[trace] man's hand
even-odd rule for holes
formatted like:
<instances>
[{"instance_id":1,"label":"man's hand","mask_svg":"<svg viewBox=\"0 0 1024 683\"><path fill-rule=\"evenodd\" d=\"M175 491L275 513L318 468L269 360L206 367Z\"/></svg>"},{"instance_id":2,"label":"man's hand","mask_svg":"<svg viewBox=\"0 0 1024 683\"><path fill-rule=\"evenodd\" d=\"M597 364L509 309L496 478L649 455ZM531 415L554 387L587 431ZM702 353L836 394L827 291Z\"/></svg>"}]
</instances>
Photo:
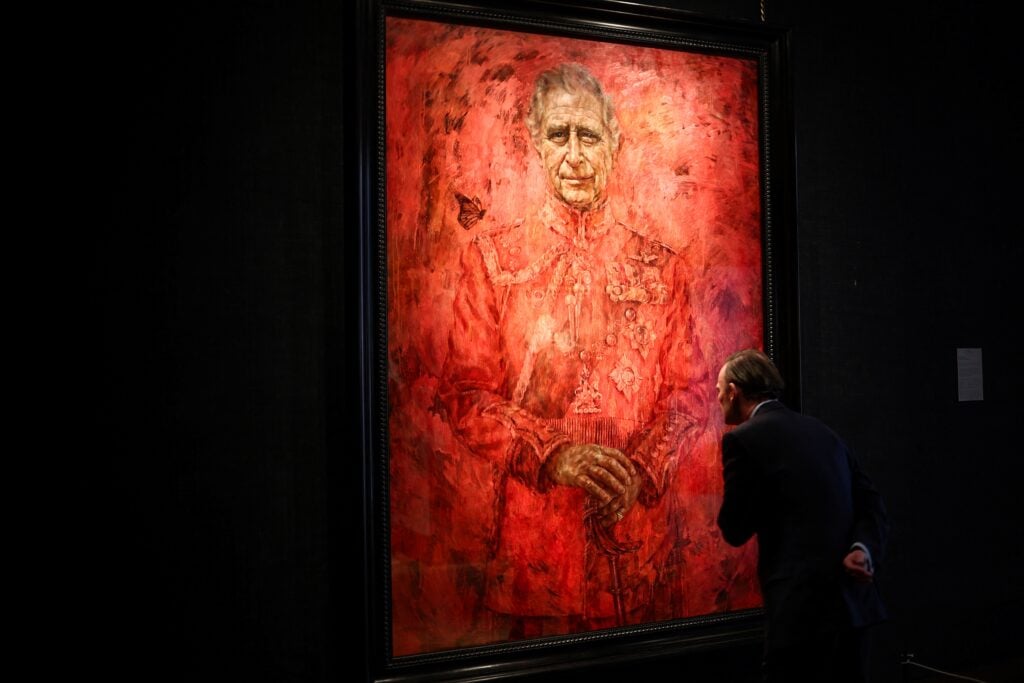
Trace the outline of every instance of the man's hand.
<instances>
[{"instance_id":1,"label":"man's hand","mask_svg":"<svg viewBox=\"0 0 1024 683\"><path fill-rule=\"evenodd\" d=\"M873 580L873 569L868 555L862 550L858 548L849 552L843 560L843 564L847 574L859 582L868 583Z\"/></svg>"},{"instance_id":2,"label":"man's hand","mask_svg":"<svg viewBox=\"0 0 1024 683\"><path fill-rule=\"evenodd\" d=\"M621 519L636 500L640 486L640 478L633 463L619 450L594 444L575 444L564 447L551 456L545 465L545 471L550 480L557 484L582 488L595 500L603 524L607 526Z\"/></svg>"}]
</instances>

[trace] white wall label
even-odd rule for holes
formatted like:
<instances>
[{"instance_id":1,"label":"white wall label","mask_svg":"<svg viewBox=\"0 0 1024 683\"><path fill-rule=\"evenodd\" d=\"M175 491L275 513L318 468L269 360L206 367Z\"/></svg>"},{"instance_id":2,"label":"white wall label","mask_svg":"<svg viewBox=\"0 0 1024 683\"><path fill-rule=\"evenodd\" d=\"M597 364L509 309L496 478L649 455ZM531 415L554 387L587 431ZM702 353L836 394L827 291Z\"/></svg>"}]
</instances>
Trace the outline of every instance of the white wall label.
<instances>
[{"instance_id":1,"label":"white wall label","mask_svg":"<svg viewBox=\"0 0 1024 683\"><path fill-rule=\"evenodd\" d=\"M957 368L958 398L959 402L970 401L979 401L983 400L982 348L957 348Z\"/></svg>"}]
</instances>

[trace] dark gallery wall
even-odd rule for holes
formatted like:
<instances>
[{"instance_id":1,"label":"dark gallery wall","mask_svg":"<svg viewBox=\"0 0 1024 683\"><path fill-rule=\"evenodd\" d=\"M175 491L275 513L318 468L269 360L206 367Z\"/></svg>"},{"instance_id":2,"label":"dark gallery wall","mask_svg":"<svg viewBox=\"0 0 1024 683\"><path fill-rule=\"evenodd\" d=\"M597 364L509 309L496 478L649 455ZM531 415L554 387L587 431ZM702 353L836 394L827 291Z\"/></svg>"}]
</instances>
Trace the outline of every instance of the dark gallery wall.
<instances>
[{"instance_id":1,"label":"dark gallery wall","mask_svg":"<svg viewBox=\"0 0 1024 683\"><path fill-rule=\"evenodd\" d=\"M1012 47L1012 20L966 2L873 4L837 7L787 2L775 19L792 27L794 96L797 142L803 408L826 419L848 436L886 496L894 526L890 555L881 579L894 615L884 634L889 648L915 653L918 661L950 669L1016 651L1021 635L1018 616L1024 595L1021 567L1011 546L1017 519L1011 482L1019 480L1022 466L1009 433L1015 380L1011 331L1021 289L1011 276L1022 254L1015 199L1022 139L1017 121L1021 57ZM955 348L983 347L985 402L956 402Z\"/></svg>"},{"instance_id":2,"label":"dark gallery wall","mask_svg":"<svg viewBox=\"0 0 1024 683\"><path fill-rule=\"evenodd\" d=\"M98 443L108 444L113 456L108 481L113 495L100 501L98 528L104 544L91 611L111 628L94 652L98 672L122 674L126 680L181 681L327 681L327 658L336 650L328 632L328 461L325 443L325 320L344 313L326 310L325 262L345 259L325 252L325 232L344 230L341 206L341 10L329 2L295 8L287 2L186 2L108 14L108 38L92 45L104 58L112 140L111 229L96 243L92 278L106 346L95 383L107 389L95 405ZM358 452L346 456L358 470Z\"/></svg>"},{"instance_id":3,"label":"dark gallery wall","mask_svg":"<svg viewBox=\"0 0 1024 683\"><path fill-rule=\"evenodd\" d=\"M359 152L366 149L351 134L352 35L370 27L354 25L351 3L266 1L168 4L133 15L101 16L94 48L109 140L109 221L88 254L91 319L102 342L89 378L92 442L106 444L100 496L72 525L84 534L80 553L94 559L78 574L87 643L82 665L116 679L160 681L345 681L362 679L364 538L365 476L359 421L357 308ZM768 21L790 28L797 185L802 408L831 422L853 444L887 500L894 526L890 556L879 578L894 618L879 631L878 680L899 680L898 653L908 650L930 665L959 671L1017 654L1024 597L1024 567L1016 558L1020 516L1013 485L1024 476L1010 402L1018 381L1010 353L1020 307L1019 161L1023 150L1017 100L1024 60L1015 48L1014 21L967 1L851 4L768 0ZM959 404L954 388L956 348L983 347L985 401ZM675 2L661 3L715 18L757 22L758 2ZM711 660L689 667L683 657L671 666L695 680L716 680Z\"/></svg>"}]
</instances>

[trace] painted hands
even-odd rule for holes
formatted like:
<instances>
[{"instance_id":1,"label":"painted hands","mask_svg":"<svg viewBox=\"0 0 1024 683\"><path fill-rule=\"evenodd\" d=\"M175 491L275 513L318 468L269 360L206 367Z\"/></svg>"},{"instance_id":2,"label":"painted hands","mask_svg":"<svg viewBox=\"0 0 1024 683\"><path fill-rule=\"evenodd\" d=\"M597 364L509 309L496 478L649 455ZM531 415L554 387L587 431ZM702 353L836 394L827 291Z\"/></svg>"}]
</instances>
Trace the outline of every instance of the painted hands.
<instances>
[{"instance_id":1,"label":"painted hands","mask_svg":"<svg viewBox=\"0 0 1024 683\"><path fill-rule=\"evenodd\" d=\"M634 504L640 490L641 478L634 464L619 450L594 444L576 444L566 446L554 454L545 465L545 470L550 480L557 484L580 487L588 493L594 504L594 511L603 526L610 526L621 520Z\"/></svg>"}]
</instances>

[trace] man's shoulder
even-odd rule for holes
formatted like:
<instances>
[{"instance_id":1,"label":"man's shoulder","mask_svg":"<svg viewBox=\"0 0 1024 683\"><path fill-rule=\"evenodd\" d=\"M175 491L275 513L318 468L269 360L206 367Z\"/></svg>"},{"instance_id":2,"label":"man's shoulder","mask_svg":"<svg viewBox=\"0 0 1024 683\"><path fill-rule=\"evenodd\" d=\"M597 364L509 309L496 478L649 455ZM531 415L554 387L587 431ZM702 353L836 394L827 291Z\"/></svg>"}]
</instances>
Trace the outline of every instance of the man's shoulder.
<instances>
[{"instance_id":1,"label":"man's shoulder","mask_svg":"<svg viewBox=\"0 0 1024 683\"><path fill-rule=\"evenodd\" d=\"M761 424L765 430L783 430L793 433L800 433L809 438L813 435L820 437L842 441L836 432L820 418L791 409L779 402L762 406L755 419L748 420L747 424L756 429L757 424Z\"/></svg>"},{"instance_id":2,"label":"man's shoulder","mask_svg":"<svg viewBox=\"0 0 1024 683\"><path fill-rule=\"evenodd\" d=\"M500 222L490 221L478 223L479 227L477 233L473 238L474 242L490 239L498 238L505 235L511 235L520 234L527 220L521 218L510 221Z\"/></svg>"},{"instance_id":3,"label":"man's shoulder","mask_svg":"<svg viewBox=\"0 0 1024 683\"><path fill-rule=\"evenodd\" d=\"M484 225L470 241L481 250L492 250L504 257L510 255L513 259L534 258L546 252L557 249L557 245L561 242L553 232L537 221L528 218Z\"/></svg>"},{"instance_id":4,"label":"man's shoulder","mask_svg":"<svg viewBox=\"0 0 1024 683\"><path fill-rule=\"evenodd\" d=\"M799 413L791 410L779 401L772 401L761 406L755 415L734 428L733 432L740 437L757 434L763 431L768 431L778 428L779 424L789 422L794 424L802 417Z\"/></svg>"},{"instance_id":5,"label":"man's shoulder","mask_svg":"<svg viewBox=\"0 0 1024 683\"><path fill-rule=\"evenodd\" d=\"M519 219L511 221L483 223L477 224L481 227L471 239L471 243L478 249L485 253L492 252L502 254L510 251L514 253L522 250L530 241L528 235L527 220Z\"/></svg>"},{"instance_id":6,"label":"man's shoulder","mask_svg":"<svg viewBox=\"0 0 1024 683\"><path fill-rule=\"evenodd\" d=\"M520 284L531 281L551 267L561 254L565 253L569 247L567 243L553 238L549 230L538 229L537 225L528 220L514 221L483 226L471 240L472 249L482 261L492 282L499 285Z\"/></svg>"}]
</instances>

